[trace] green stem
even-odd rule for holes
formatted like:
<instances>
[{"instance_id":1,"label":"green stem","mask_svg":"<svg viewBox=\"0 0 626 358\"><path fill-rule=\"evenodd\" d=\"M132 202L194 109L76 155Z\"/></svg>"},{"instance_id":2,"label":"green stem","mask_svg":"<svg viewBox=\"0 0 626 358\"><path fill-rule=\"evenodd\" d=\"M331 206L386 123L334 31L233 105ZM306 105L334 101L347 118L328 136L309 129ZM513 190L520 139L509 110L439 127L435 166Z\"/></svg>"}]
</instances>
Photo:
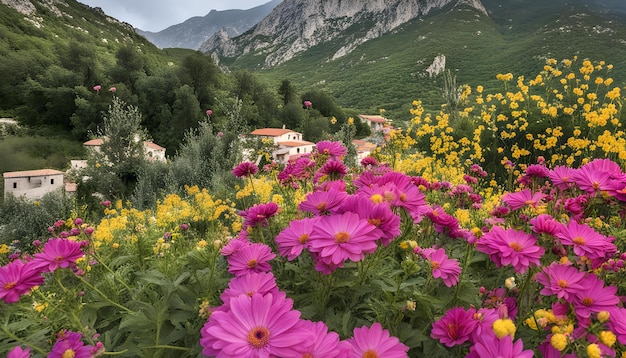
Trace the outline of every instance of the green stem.
<instances>
[{"instance_id":1,"label":"green stem","mask_svg":"<svg viewBox=\"0 0 626 358\"><path fill-rule=\"evenodd\" d=\"M456 286L455 291L455 293L453 299L453 305L457 302L458 298L458 296L462 282L463 277L468 268L469 262L471 256L473 245L472 245L468 243L467 246L464 260L461 273L460 274L459 281Z\"/></svg>"},{"instance_id":2,"label":"green stem","mask_svg":"<svg viewBox=\"0 0 626 358\"><path fill-rule=\"evenodd\" d=\"M101 265L108 271L112 274L115 279L120 283L131 293L131 289L125 281L120 278L118 274L114 271L95 253L91 254L98 262Z\"/></svg>"},{"instance_id":3,"label":"green stem","mask_svg":"<svg viewBox=\"0 0 626 358\"><path fill-rule=\"evenodd\" d=\"M10 338L18 342L22 345L29 347L45 356L46 352L46 351L23 339L19 337L9 330L5 323L2 327L3 332Z\"/></svg>"},{"instance_id":4,"label":"green stem","mask_svg":"<svg viewBox=\"0 0 626 358\"><path fill-rule=\"evenodd\" d=\"M102 298L116 307L117 307L129 313L130 313L134 314L135 312L126 307L115 302L108 298L104 293L84 279L83 277L77 276L76 276L81 282L99 294Z\"/></svg>"},{"instance_id":5,"label":"green stem","mask_svg":"<svg viewBox=\"0 0 626 358\"><path fill-rule=\"evenodd\" d=\"M140 347L143 349L166 349L184 351L188 351L191 349L186 347L181 347L166 345L153 345L155 346Z\"/></svg>"}]
</instances>

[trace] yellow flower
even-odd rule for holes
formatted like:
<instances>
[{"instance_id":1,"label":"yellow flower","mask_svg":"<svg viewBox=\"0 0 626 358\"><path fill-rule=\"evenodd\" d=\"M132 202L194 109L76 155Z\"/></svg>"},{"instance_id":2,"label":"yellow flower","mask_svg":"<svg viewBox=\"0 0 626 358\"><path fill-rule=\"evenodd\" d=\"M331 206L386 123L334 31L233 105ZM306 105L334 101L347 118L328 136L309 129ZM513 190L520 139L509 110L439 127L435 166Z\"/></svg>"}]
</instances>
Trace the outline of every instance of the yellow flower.
<instances>
[{"instance_id":1,"label":"yellow flower","mask_svg":"<svg viewBox=\"0 0 626 358\"><path fill-rule=\"evenodd\" d=\"M5 254L9 252L10 251L9 247L5 244L1 244L3 245L0 245L0 254Z\"/></svg>"},{"instance_id":2,"label":"yellow flower","mask_svg":"<svg viewBox=\"0 0 626 358\"><path fill-rule=\"evenodd\" d=\"M607 321L609 319L610 315L611 314L607 311L600 311L597 316L599 322L603 323Z\"/></svg>"},{"instance_id":3,"label":"yellow flower","mask_svg":"<svg viewBox=\"0 0 626 358\"><path fill-rule=\"evenodd\" d=\"M564 334L560 333L557 333L552 336L550 340L551 345L558 351L562 351L566 348L567 344L567 338Z\"/></svg>"},{"instance_id":4,"label":"yellow flower","mask_svg":"<svg viewBox=\"0 0 626 358\"><path fill-rule=\"evenodd\" d=\"M501 338L507 335L514 336L516 329L515 325L511 319L506 318L504 319L498 319L492 324L492 328L497 337Z\"/></svg>"},{"instance_id":5,"label":"yellow flower","mask_svg":"<svg viewBox=\"0 0 626 358\"><path fill-rule=\"evenodd\" d=\"M586 351L589 358L601 358L602 355L599 347L597 344L593 343L593 344L588 345Z\"/></svg>"},{"instance_id":6,"label":"yellow flower","mask_svg":"<svg viewBox=\"0 0 626 358\"><path fill-rule=\"evenodd\" d=\"M609 347L611 347L615 344L616 340L616 336L613 332L609 331L602 331L599 333L599 337L602 342L603 343Z\"/></svg>"},{"instance_id":7,"label":"yellow flower","mask_svg":"<svg viewBox=\"0 0 626 358\"><path fill-rule=\"evenodd\" d=\"M120 243L115 242L117 243L113 243L112 245L112 248L117 249L118 249L120 245L118 244Z\"/></svg>"}]
</instances>

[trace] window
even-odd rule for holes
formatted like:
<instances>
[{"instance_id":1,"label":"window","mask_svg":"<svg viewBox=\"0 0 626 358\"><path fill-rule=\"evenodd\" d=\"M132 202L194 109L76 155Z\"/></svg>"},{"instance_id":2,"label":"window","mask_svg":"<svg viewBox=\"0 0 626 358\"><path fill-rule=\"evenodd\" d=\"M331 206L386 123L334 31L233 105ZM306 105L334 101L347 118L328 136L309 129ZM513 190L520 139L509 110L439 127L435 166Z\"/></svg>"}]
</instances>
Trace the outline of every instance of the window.
<instances>
[{"instance_id":1,"label":"window","mask_svg":"<svg viewBox=\"0 0 626 358\"><path fill-rule=\"evenodd\" d=\"M16 189L17 187L17 182L14 182L13 185L13 189Z\"/></svg>"},{"instance_id":2,"label":"window","mask_svg":"<svg viewBox=\"0 0 626 358\"><path fill-rule=\"evenodd\" d=\"M300 148L297 148L297 153L300 153Z\"/></svg>"},{"instance_id":3,"label":"window","mask_svg":"<svg viewBox=\"0 0 626 358\"><path fill-rule=\"evenodd\" d=\"M50 184L53 185L54 185L54 179L50 179Z\"/></svg>"}]
</instances>

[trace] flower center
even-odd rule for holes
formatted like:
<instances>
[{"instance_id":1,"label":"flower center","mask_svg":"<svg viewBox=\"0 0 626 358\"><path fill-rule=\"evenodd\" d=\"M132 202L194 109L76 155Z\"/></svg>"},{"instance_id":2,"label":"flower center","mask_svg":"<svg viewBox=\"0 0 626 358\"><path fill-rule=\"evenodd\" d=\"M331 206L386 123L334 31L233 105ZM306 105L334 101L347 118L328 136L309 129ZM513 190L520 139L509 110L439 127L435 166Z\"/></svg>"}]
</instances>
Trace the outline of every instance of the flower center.
<instances>
[{"instance_id":1,"label":"flower center","mask_svg":"<svg viewBox=\"0 0 626 358\"><path fill-rule=\"evenodd\" d=\"M350 234L346 232L339 232L335 234L335 242L341 244L343 243L347 243L350 239Z\"/></svg>"},{"instance_id":2,"label":"flower center","mask_svg":"<svg viewBox=\"0 0 626 358\"><path fill-rule=\"evenodd\" d=\"M448 326L448 334L450 338L456 339L458 335L459 327L459 325L455 323L449 323Z\"/></svg>"},{"instance_id":3,"label":"flower center","mask_svg":"<svg viewBox=\"0 0 626 358\"><path fill-rule=\"evenodd\" d=\"M326 202L321 202L316 205L316 209L319 211L323 211L326 210L327 204Z\"/></svg>"},{"instance_id":4,"label":"flower center","mask_svg":"<svg viewBox=\"0 0 626 358\"><path fill-rule=\"evenodd\" d=\"M370 224L375 226L377 227L381 225L382 220L379 218L372 218L367 220Z\"/></svg>"},{"instance_id":5,"label":"flower center","mask_svg":"<svg viewBox=\"0 0 626 358\"><path fill-rule=\"evenodd\" d=\"M435 261L431 261L431 268L434 269L439 269L440 267L440 266L439 262Z\"/></svg>"},{"instance_id":6,"label":"flower center","mask_svg":"<svg viewBox=\"0 0 626 358\"><path fill-rule=\"evenodd\" d=\"M370 200L376 204L379 204L383 202L383 198L382 195L378 194L375 194L370 197Z\"/></svg>"},{"instance_id":7,"label":"flower center","mask_svg":"<svg viewBox=\"0 0 626 358\"><path fill-rule=\"evenodd\" d=\"M579 236L580 237L576 237L572 240L574 244L580 245L584 245L586 242L587 241L583 238Z\"/></svg>"},{"instance_id":8,"label":"flower center","mask_svg":"<svg viewBox=\"0 0 626 358\"><path fill-rule=\"evenodd\" d=\"M562 288L568 287L567 286L567 281L562 279L558 281L557 285Z\"/></svg>"},{"instance_id":9,"label":"flower center","mask_svg":"<svg viewBox=\"0 0 626 358\"><path fill-rule=\"evenodd\" d=\"M74 358L75 356L75 351L71 349L67 349L62 355L61 357L64 358Z\"/></svg>"},{"instance_id":10,"label":"flower center","mask_svg":"<svg viewBox=\"0 0 626 358\"><path fill-rule=\"evenodd\" d=\"M525 203L525 205L530 206L534 206L536 204L536 200L529 199L531 200L526 200Z\"/></svg>"},{"instance_id":11,"label":"flower center","mask_svg":"<svg viewBox=\"0 0 626 358\"><path fill-rule=\"evenodd\" d=\"M588 306L588 307L592 306L593 302L594 302L593 298L589 297L587 297L582 300L583 305Z\"/></svg>"},{"instance_id":12,"label":"flower center","mask_svg":"<svg viewBox=\"0 0 626 358\"><path fill-rule=\"evenodd\" d=\"M593 185L593 188L597 190L598 188L599 190L600 184L596 181L594 181L592 185Z\"/></svg>"},{"instance_id":13,"label":"flower center","mask_svg":"<svg viewBox=\"0 0 626 358\"><path fill-rule=\"evenodd\" d=\"M56 262L59 262L64 260L64 257L62 256L57 256L55 259Z\"/></svg>"},{"instance_id":14,"label":"flower center","mask_svg":"<svg viewBox=\"0 0 626 358\"><path fill-rule=\"evenodd\" d=\"M363 353L362 358L377 358L379 357L375 350L368 350Z\"/></svg>"},{"instance_id":15,"label":"flower center","mask_svg":"<svg viewBox=\"0 0 626 358\"><path fill-rule=\"evenodd\" d=\"M399 196L399 200L402 202L406 202L407 198L407 197L406 193L401 193Z\"/></svg>"},{"instance_id":16,"label":"flower center","mask_svg":"<svg viewBox=\"0 0 626 358\"><path fill-rule=\"evenodd\" d=\"M511 242L509 245L510 248L517 252L519 252L523 250L523 246L517 242Z\"/></svg>"},{"instance_id":17,"label":"flower center","mask_svg":"<svg viewBox=\"0 0 626 358\"><path fill-rule=\"evenodd\" d=\"M248 337L248 341L254 348L259 349L266 347L269 343L270 335L270 330L265 327L256 327L249 332Z\"/></svg>"},{"instance_id":18,"label":"flower center","mask_svg":"<svg viewBox=\"0 0 626 358\"><path fill-rule=\"evenodd\" d=\"M10 283L6 283L3 285L3 289L8 290L13 289L17 284L17 282L8 282Z\"/></svg>"},{"instance_id":19,"label":"flower center","mask_svg":"<svg viewBox=\"0 0 626 358\"><path fill-rule=\"evenodd\" d=\"M251 259L247 264L248 267L251 268L255 267L257 264L258 263L257 260L253 259Z\"/></svg>"},{"instance_id":20,"label":"flower center","mask_svg":"<svg viewBox=\"0 0 626 358\"><path fill-rule=\"evenodd\" d=\"M309 240L309 235L307 233L303 233L305 234L300 235L298 239L298 241L300 244L304 244L308 242Z\"/></svg>"},{"instance_id":21,"label":"flower center","mask_svg":"<svg viewBox=\"0 0 626 358\"><path fill-rule=\"evenodd\" d=\"M304 353L302 356L302 358L315 358L313 354L311 353Z\"/></svg>"}]
</instances>

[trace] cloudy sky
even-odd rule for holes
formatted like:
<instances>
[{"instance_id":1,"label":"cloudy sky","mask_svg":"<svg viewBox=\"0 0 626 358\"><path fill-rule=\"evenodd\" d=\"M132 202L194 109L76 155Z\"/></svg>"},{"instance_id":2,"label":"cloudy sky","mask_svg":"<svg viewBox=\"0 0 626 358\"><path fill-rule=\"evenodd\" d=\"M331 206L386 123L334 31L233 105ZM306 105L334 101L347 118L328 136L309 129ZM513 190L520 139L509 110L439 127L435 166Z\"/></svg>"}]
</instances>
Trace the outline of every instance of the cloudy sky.
<instances>
[{"instance_id":1,"label":"cloudy sky","mask_svg":"<svg viewBox=\"0 0 626 358\"><path fill-rule=\"evenodd\" d=\"M209 13L213 9L217 10L240 9L249 9L269 2L271 0L77 0L80 2L88 5L92 7L101 7L106 14L115 18L121 21L127 22L137 28L154 32L162 30L172 25L180 23L194 16L203 16Z\"/></svg>"}]
</instances>

